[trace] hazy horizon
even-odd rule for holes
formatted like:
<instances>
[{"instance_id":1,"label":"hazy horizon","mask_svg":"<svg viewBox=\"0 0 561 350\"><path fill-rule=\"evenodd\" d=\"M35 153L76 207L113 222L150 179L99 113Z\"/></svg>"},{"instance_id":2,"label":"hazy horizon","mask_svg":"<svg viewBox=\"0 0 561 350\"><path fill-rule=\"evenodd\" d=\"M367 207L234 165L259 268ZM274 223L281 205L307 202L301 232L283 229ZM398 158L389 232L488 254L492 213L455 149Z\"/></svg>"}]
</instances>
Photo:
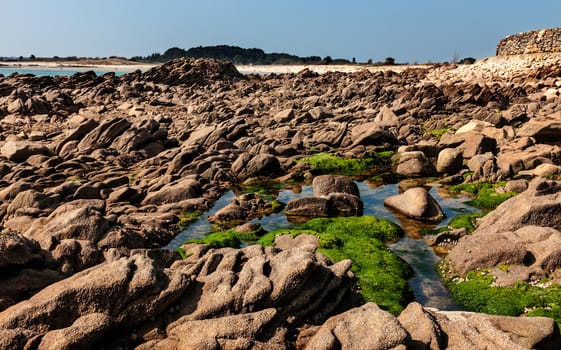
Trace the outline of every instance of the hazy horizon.
<instances>
[{"instance_id":1,"label":"hazy horizon","mask_svg":"<svg viewBox=\"0 0 561 350\"><path fill-rule=\"evenodd\" d=\"M97 57L119 56L123 57L144 56L157 52L162 53L173 46L185 49L200 46L228 45L250 48L259 48L268 53L281 52L302 56L315 56L351 59L355 57L358 62L381 61L390 56L401 62L449 61L453 58L493 56L499 40L509 35L527 31L561 26L561 0L547 0L536 3L520 0L472 1L468 3L439 0L424 2L398 0L381 4L363 0L342 4L333 0L287 1L276 3L267 3L255 0L242 0L235 2L225 0L199 1L170 0L166 1L131 0L83 2L67 0L19 0L2 5L5 15L0 24L0 29L7 34L0 49L0 56L7 57L31 56L46 57L60 56Z\"/></svg>"}]
</instances>

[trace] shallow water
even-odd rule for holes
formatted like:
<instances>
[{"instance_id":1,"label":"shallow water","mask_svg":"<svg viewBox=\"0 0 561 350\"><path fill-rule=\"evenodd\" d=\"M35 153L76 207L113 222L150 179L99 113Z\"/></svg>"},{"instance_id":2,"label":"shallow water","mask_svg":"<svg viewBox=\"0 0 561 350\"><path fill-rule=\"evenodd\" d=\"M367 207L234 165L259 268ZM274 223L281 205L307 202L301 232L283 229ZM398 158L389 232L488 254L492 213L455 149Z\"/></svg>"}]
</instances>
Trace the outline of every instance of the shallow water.
<instances>
[{"instance_id":1,"label":"shallow water","mask_svg":"<svg viewBox=\"0 0 561 350\"><path fill-rule=\"evenodd\" d=\"M364 204L364 215L369 215L386 218L400 225L407 233L402 239L390 246L391 250L410 264L415 273L414 277L409 281L416 300L424 306L437 308L443 310L459 310L460 308L452 299L447 289L440 279L435 269L435 264L440 260L419 235L419 230L424 227L437 227L435 224L424 223L404 217L387 209L382 203L385 198L399 193L398 186L394 184L378 186L367 182L356 181ZM207 221L207 217L214 214L218 210L231 202L236 197L233 192L229 191L218 200L210 210L202 215L185 230L176 236L165 248L170 249L177 249L188 239L201 238L213 230L212 225ZM462 197L450 197L445 190L433 186L429 192L439 202L447 217L437 225L438 227L446 225L458 212L467 213L478 211L464 203L467 199ZM283 228L293 227L284 214L280 213L253 220L250 222L259 223L268 231ZM281 190L276 200L286 203L292 199L313 195L312 185Z\"/></svg>"},{"instance_id":2,"label":"shallow water","mask_svg":"<svg viewBox=\"0 0 561 350\"><path fill-rule=\"evenodd\" d=\"M111 72L115 73L116 76L119 76L127 73L128 72L105 70L99 70L91 68L77 68L73 70L64 68L56 69L27 68L16 68L12 67L8 68L4 67L0 67L0 75L8 76L14 73L23 74L32 74L36 76L57 76L59 75L70 76L75 74L93 70L98 76L100 76L106 73Z\"/></svg>"}]
</instances>

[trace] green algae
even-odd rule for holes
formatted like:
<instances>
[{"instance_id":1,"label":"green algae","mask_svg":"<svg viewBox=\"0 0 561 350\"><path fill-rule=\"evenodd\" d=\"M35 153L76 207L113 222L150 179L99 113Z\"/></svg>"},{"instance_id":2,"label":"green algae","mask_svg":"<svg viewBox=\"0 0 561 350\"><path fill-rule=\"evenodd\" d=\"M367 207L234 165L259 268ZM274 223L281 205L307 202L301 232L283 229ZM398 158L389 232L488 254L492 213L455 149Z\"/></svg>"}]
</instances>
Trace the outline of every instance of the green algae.
<instances>
[{"instance_id":1,"label":"green algae","mask_svg":"<svg viewBox=\"0 0 561 350\"><path fill-rule=\"evenodd\" d=\"M441 263L441 273L455 301L470 311L509 316L518 316L522 315L533 316L544 316L553 318L561 327L561 286L554 283L544 283L544 281L539 285L535 285L525 282L518 282L512 287L499 287L493 285L494 278L487 269L476 271L471 271L466 274L465 278L461 279L457 276L449 275L445 263Z\"/></svg>"},{"instance_id":2,"label":"green algae","mask_svg":"<svg viewBox=\"0 0 561 350\"><path fill-rule=\"evenodd\" d=\"M402 259L390 251L383 242L395 242L404 232L391 221L369 216L361 217L339 218L319 218L311 220L295 229L283 229L271 232L263 236L257 243L265 245L273 245L275 236L289 234L294 237L303 234L310 234L316 236L320 244L319 251L335 262L345 259L351 259L353 263L352 270L356 275L355 288L366 302L375 302L382 308L394 314L398 314L412 298L412 293L407 280L414 275L411 267Z\"/></svg>"},{"instance_id":3,"label":"green algae","mask_svg":"<svg viewBox=\"0 0 561 350\"><path fill-rule=\"evenodd\" d=\"M391 167L391 158L394 152L390 151L384 151L380 152L373 152L364 158L345 158L329 153L317 153L297 160L300 162L309 164L312 167L311 172L316 175L325 174L348 175L359 175L372 173L380 169L386 169Z\"/></svg>"},{"instance_id":4,"label":"green algae","mask_svg":"<svg viewBox=\"0 0 561 350\"><path fill-rule=\"evenodd\" d=\"M468 193L474 196L474 198L466 203L475 207L485 210L492 210L508 199L516 195L518 193L512 192L499 193L494 190L502 185L501 183L493 185L485 182L479 183L470 183L455 185L450 188L450 192L455 193Z\"/></svg>"}]
</instances>

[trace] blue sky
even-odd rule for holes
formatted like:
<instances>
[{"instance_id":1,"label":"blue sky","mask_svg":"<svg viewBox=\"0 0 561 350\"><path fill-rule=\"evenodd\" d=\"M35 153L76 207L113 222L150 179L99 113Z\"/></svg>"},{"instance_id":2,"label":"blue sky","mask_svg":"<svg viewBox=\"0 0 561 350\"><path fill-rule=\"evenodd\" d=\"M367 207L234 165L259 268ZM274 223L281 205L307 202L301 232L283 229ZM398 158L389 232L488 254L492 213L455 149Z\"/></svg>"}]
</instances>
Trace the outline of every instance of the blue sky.
<instances>
[{"instance_id":1,"label":"blue sky","mask_svg":"<svg viewBox=\"0 0 561 350\"><path fill-rule=\"evenodd\" d=\"M227 44L250 48L257 47L269 52L284 52L304 56L316 55L350 59L354 57L361 62L371 58L375 61L391 56L399 62L449 61L453 56L481 58L494 55L497 42L507 35L530 30L561 26L561 0L471 0L465 1L449 0L415 1L393 0L389 1L293 0L277 1L255 0L59 0L2 0L0 56L78 56L101 57L113 55L128 57L160 52L175 46L186 49L196 46Z\"/></svg>"}]
</instances>

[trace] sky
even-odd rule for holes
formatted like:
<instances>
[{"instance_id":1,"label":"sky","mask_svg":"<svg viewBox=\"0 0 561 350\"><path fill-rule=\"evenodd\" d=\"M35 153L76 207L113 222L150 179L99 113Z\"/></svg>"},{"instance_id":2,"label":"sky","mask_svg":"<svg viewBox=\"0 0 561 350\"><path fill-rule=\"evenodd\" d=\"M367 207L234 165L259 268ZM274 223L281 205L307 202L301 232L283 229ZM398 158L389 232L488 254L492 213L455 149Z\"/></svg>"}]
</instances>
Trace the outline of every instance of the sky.
<instances>
[{"instance_id":1,"label":"sky","mask_svg":"<svg viewBox=\"0 0 561 350\"><path fill-rule=\"evenodd\" d=\"M260 48L267 52L282 52L303 56L315 56L351 59L355 57L358 62L382 61L391 56L399 63L441 62L464 57L482 58L494 55L498 41L506 36L526 31L561 26L561 0L423 0L369 0L290 0L278 1L254 0L0 0L3 15L0 21L0 56L48 57L57 56L99 57L118 56L144 56L157 52L162 53L170 47L187 48L212 45L232 45L248 48Z\"/></svg>"}]
</instances>

